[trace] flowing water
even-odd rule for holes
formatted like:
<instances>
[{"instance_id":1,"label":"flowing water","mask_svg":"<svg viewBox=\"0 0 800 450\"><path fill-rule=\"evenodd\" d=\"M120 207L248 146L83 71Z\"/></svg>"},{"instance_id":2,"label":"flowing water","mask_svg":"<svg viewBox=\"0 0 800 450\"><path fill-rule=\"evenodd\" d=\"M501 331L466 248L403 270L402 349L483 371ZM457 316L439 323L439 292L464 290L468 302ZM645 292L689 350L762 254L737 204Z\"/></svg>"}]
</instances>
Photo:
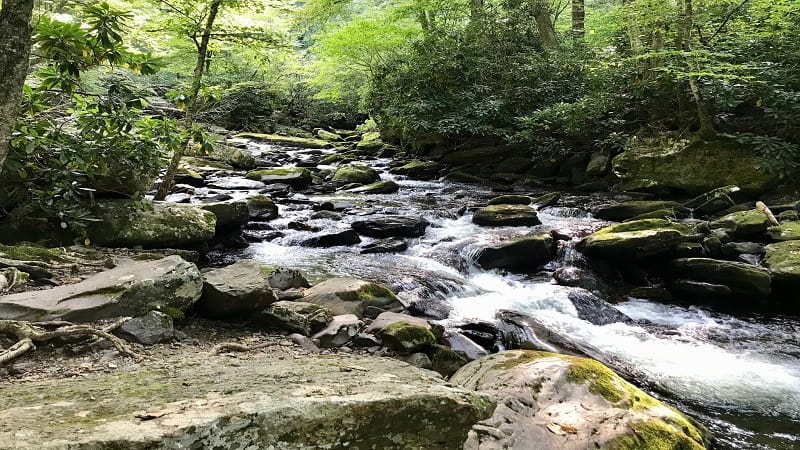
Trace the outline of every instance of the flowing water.
<instances>
[{"instance_id":1,"label":"flowing water","mask_svg":"<svg viewBox=\"0 0 800 450\"><path fill-rule=\"evenodd\" d=\"M800 449L800 319L793 317L733 316L698 307L684 307L632 298L615 306L637 322L630 324L593 325L577 318L577 313L567 296L572 288L553 284L549 272L558 267L585 264L581 256L570 243L560 247L557 260L546 267L545 273L523 276L479 269L472 263L480 248L538 230L556 230L575 239L605 225L580 208L583 203L597 200L586 197L569 197L559 204L568 205L541 209L539 227L482 227L472 224L469 208L495 196L487 189L454 183L410 181L382 172L382 178L395 180L402 187L397 194L367 195L340 192L309 196L295 195L290 203L281 203L281 217L270 224L285 235L270 242L254 243L243 253L270 265L301 268L313 282L332 276L352 276L379 281L393 288L403 302L440 315L447 327L474 320L495 321L495 313L502 308L527 313L556 330L636 370L635 381L698 418L718 436L718 448ZM351 222L371 215L397 214L425 218L432 224L422 238L408 239L409 247L404 253L360 255L358 246L308 249L297 244L314 233L289 229L288 223L299 221L326 231L348 229ZM314 217L309 202L329 201L347 211L340 220ZM287 156L296 162L304 158L304 151L293 150ZM367 163L382 171L390 160L375 160ZM254 154L272 150L268 145L250 145ZM373 240L363 237L364 244Z\"/></svg>"}]
</instances>

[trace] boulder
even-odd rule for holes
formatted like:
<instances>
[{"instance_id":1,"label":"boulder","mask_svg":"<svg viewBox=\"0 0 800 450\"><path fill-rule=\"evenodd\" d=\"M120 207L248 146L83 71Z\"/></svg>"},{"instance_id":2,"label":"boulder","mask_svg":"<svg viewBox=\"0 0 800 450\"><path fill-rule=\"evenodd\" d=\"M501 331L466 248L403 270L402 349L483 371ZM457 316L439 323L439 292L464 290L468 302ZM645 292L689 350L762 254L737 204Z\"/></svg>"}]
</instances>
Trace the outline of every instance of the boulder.
<instances>
[{"instance_id":1,"label":"boulder","mask_svg":"<svg viewBox=\"0 0 800 450\"><path fill-rule=\"evenodd\" d=\"M357 150L370 153L375 152L383 148L384 144L382 140L379 132L367 132L362 135L361 139L356 146Z\"/></svg>"},{"instance_id":2,"label":"boulder","mask_svg":"<svg viewBox=\"0 0 800 450\"><path fill-rule=\"evenodd\" d=\"M185 247L205 242L214 237L217 218L213 213L193 205L175 204L156 202L150 207L142 209L134 202L127 200L99 201L93 211L100 221L91 223L87 233L93 244L112 247L131 247L140 246L147 248Z\"/></svg>"},{"instance_id":3,"label":"boulder","mask_svg":"<svg viewBox=\"0 0 800 450\"><path fill-rule=\"evenodd\" d=\"M565 286L582 288L598 295L599 295L608 288L603 283L599 278L589 271L571 266L558 268L553 274L554 280L560 285Z\"/></svg>"},{"instance_id":4,"label":"boulder","mask_svg":"<svg viewBox=\"0 0 800 450\"><path fill-rule=\"evenodd\" d=\"M447 384L441 379L395 359L357 356L301 355L279 357L258 352L233 360L227 355L185 352L177 356L134 364L135 371L125 368L93 372L81 377L3 384L4 401L0 416L0 448L20 450L60 449L279 449L283 450L356 448L363 449L459 449L473 424L491 415L494 404L486 395Z\"/></svg>"},{"instance_id":5,"label":"boulder","mask_svg":"<svg viewBox=\"0 0 800 450\"><path fill-rule=\"evenodd\" d=\"M246 203L249 210L250 220L261 221L269 221L278 218L279 214L279 209L273 200L273 199L265 195L258 194L260 195L254 195L247 198Z\"/></svg>"},{"instance_id":6,"label":"boulder","mask_svg":"<svg viewBox=\"0 0 800 450\"><path fill-rule=\"evenodd\" d=\"M408 248L408 244L403 239L390 238L383 239L372 242L361 247L360 254L392 253L401 252L406 250Z\"/></svg>"},{"instance_id":7,"label":"boulder","mask_svg":"<svg viewBox=\"0 0 800 450\"><path fill-rule=\"evenodd\" d=\"M227 145L221 144L215 144L213 153L210 156L215 159L228 164L235 169L244 170L251 170L255 168L257 164L253 155L241 149Z\"/></svg>"},{"instance_id":8,"label":"boulder","mask_svg":"<svg viewBox=\"0 0 800 450\"><path fill-rule=\"evenodd\" d=\"M794 240L770 244L766 246L766 252L764 260L764 265L769 268L773 275L776 285L785 286L795 288L800 288L800 240Z\"/></svg>"},{"instance_id":9,"label":"boulder","mask_svg":"<svg viewBox=\"0 0 800 450\"><path fill-rule=\"evenodd\" d=\"M590 359L536 351L513 350L495 354L467 364L450 379L451 383L490 394L498 404L492 417L473 427L463 449L529 448L554 449L566 450L613 449L682 449L702 450L706 448L708 433L704 428L675 409L661 402L629 383L602 364Z\"/></svg>"},{"instance_id":10,"label":"boulder","mask_svg":"<svg viewBox=\"0 0 800 450\"><path fill-rule=\"evenodd\" d=\"M346 344L356 336L363 325L363 323L358 316L352 314L336 315L331 320L325 328L312 336L312 339L317 340L320 348L335 348L340 347Z\"/></svg>"},{"instance_id":11,"label":"boulder","mask_svg":"<svg viewBox=\"0 0 800 450\"><path fill-rule=\"evenodd\" d=\"M446 331L443 335L443 342L454 351L463 355L470 361L478 359L489 355L490 354L487 350L476 343L472 340L461 333L456 331Z\"/></svg>"},{"instance_id":12,"label":"boulder","mask_svg":"<svg viewBox=\"0 0 800 450\"><path fill-rule=\"evenodd\" d=\"M584 289L577 289L569 291L568 298L576 309L579 318L595 325L605 325L618 322L627 323L633 322L630 318L621 312L608 302L589 291Z\"/></svg>"},{"instance_id":13,"label":"boulder","mask_svg":"<svg viewBox=\"0 0 800 450\"><path fill-rule=\"evenodd\" d=\"M113 269L96 274L76 284L60 286L50 289L27 292L0 297L0 319L39 321L61 320L77 322L88 322L122 316L141 316L152 310L158 310L173 316L181 316L182 312L200 298L203 285L200 273L196 266L177 256L170 256L154 261L123 262Z\"/></svg>"},{"instance_id":14,"label":"boulder","mask_svg":"<svg viewBox=\"0 0 800 450\"><path fill-rule=\"evenodd\" d=\"M323 233L317 234L305 240L301 244L302 246L311 247L326 247L345 246L357 244L361 242L361 240L357 232L351 229L328 233Z\"/></svg>"},{"instance_id":15,"label":"boulder","mask_svg":"<svg viewBox=\"0 0 800 450\"><path fill-rule=\"evenodd\" d=\"M541 209L547 207L556 205L561 198L561 194L557 192L551 192L532 199L531 204L536 210Z\"/></svg>"},{"instance_id":16,"label":"boulder","mask_svg":"<svg viewBox=\"0 0 800 450\"><path fill-rule=\"evenodd\" d=\"M436 342L431 326L426 320L404 314L389 312L384 312L379 315L364 332L379 336L386 347L404 354L408 354L424 350Z\"/></svg>"},{"instance_id":17,"label":"boulder","mask_svg":"<svg viewBox=\"0 0 800 450\"><path fill-rule=\"evenodd\" d=\"M442 345L434 344L428 351L432 364L432 369L445 377L450 377L470 361L467 358L467 357L451 348Z\"/></svg>"},{"instance_id":18,"label":"boulder","mask_svg":"<svg viewBox=\"0 0 800 450\"><path fill-rule=\"evenodd\" d=\"M368 194L387 194L394 193L399 191L400 187L396 182L389 180L385 181L380 181L363 186L357 188L351 189L347 192L355 193Z\"/></svg>"},{"instance_id":19,"label":"boulder","mask_svg":"<svg viewBox=\"0 0 800 450\"><path fill-rule=\"evenodd\" d=\"M295 167L286 167L282 168L262 169L251 171L246 174L246 178L268 184L286 184L290 186L294 189L301 190L310 186L313 180L311 173L308 169Z\"/></svg>"},{"instance_id":20,"label":"boulder","mask_svg":"<svg viewBox=\"0 0 800 450\"><path fill-rule=\"evenodd\" d=\"M768 230L768 234L771 239L775 241L783 241L800 240L800 222L788 222L777 226L770 227Z\"/></svg>"},{"instance_id":21,"label":"boulder","mask_svg":"<svg viewBox=\"0 0 800 450\"><path fill-rule=\"evenodd\" d=\"M687 208L676 202L668 201L629 201L621 203L601 205L593 209L593 214L597 219L621 222L645 214L661 210L667 210L672 211L672 216L681 218L688 217L690 212Z\"/></svg>"},{"instance_id":22,"label":"boulder","mask_svg":"<svg viewBox=\"0 0 800 450\"><path fill-rule=\"evenodd\" d=\"M332 181L342 184L356 183L366 185L380 181L380 176L374 169L368 166L353 164L345 164L339 166L334 174Z\"/></svg>"},{"instance_id":23,"label":"boulder","mask_svg":"<svg viewBox=\"0 0 800 450\"><path fill-rule=\"evenodd\" d=\"M485 269L492 269L499 268L519 273L532 273L555 257L555 242L550 233L543 232L526 235L501 244L495 247L485 248L479 252L476 263Z\"/></svg>"},{"instance_id":24,"label":"boulder","mask_svg":"<svg viewBox=\"0 0 800 450\"><path fill-rule=\"evenodd\" d=\"M585 171L586 176L590 178L597 178L603 176L608 172L610 159L609 156L600 152L596 152L591 154L589 161L586 166Z\"/></svg>"},{"instance_id":25,"label":"boulder","mask_svg":"<svg viewBox=\"0 0 800 450\"><path fill-rule=\"evenodd\" d=\"M484 226L533 226L541 224L535 209L525 205L502 205L491 205L474 212L472 220L474 224Z\"/></svg>"},{"instance_id":26,"label":"boulder","mask_svg":"<svg viewBox=\"0 0 800 450\"><path fill-rule=\"evenodd\" d=\"M437 162L414 160L404 165L391 169L390 173L398 175L402 175L412 179L425 180L430 180L436 178L439 172L442 170L443 166Z\"/></svg>"},{"instance_id":27,"label":"boulder","mask_svg":"<svg viewBox=\"0 0 800 450\"><path fill-rule=\"evenodd\" d=\"M266 327L282 330L309 336L324 329L332 319L333 315L329 309L323 306L304 302L286 301L278 301L258 313L254 317L253 322Z\"/></svg>"},{"instance_id":28,"label":"boulder","mask_svg":"<svg viewBox=\"0 0 800 450\"><path fill-rule=\"evenodd\" d=\"M761 211L756 209L734 212L711 222L709 225L712 229L724 229L737 238L746 238L763 234L770 227L771 223L765 214Z\"/></svg>"},{"instance_id":29,"label":"boulder","mask_svg":"<svg viewBox=\"0 0 800 450\"><path fill-rule=\"evenodd\" d=\"M587 256L625 261L636 259L640 259L667 252L679 244L695 239L694 231L690 226L661 219L646 219L613 225L594 232L580 241L577 248Z\"/></svg>"},{"instance_id":30,"label":"boulder","mask_svg":"<svg viewBox=\"0 0 800 450\"><path fill-rule=\"evenodd\" d=\"M513 195L509 194L492 198L488 203L488 205L530 205L531 203L531 199L529 196L521 195Z\"/></svg>"},{"instance_id":31,"label":"boulder","mask_svg":"<svg viewBox=\"0 0 800 450\"><path fill-rule=\"evenodd\" d=\"M360 234L370 237L377 238L402 237L419 237L424 235L429 222L422 218L398 216L385 216L364 220L352 222L352 228Z\"/></svg>"},{"instance_id":32,"label":"boulder","mask_svg":"<svg viewBox=\"0 0 800 450\"><path fill-rule=\"evenodd\" d=\"M267 185L259 181L245 178L235 177L227 177L212 180L208 182L208 187L213 189L230 190L259 190L264 189Z\"/></svg>"},{"instance_id":33,"label":"boulder","mask_svg":"<svg viewBox=\"0 0 800 450\"><path fill-rule=\"evenodd\" d=\"M217 232L224 230L238 229L247 223L250 217L250 212L246 201L234 200L232 201L205 203L197 205L202 209L213 213L216 217L216 228Z\"/></svg>"},{"instance_id":34,"label":"boulder","mask_svg":"<svg viewBox=\"0 0 800 450\"><path fill-rule=\"evenodd\" d=\"M714 142L692 141L673 141L664 143L664 139L632 138L627 149L613 160L613 168L616 175L624 181L622 189L635 190L643 187L650 190L667 190L694 195L705 193L721 186L735 185L749 193L759 193L765 191L776 181L775 177L767 173L759 153L733 139L723 138Z\"/></svg>"},{"instance_id":35,"label":"boulder","mask_svg":"<svg viewBox=\"0 0 800 450\"><path fill-rule=\"evenodd\" d=\"M320 139L331 142L339 142L344 140L341 135L322 129L316 130L316 136Z\"/></svg>"},{"instance_id":36,"label":"boulder","mask_svg":"<svg viewBox=\"0 0 800 450\"><path fill-rule=\"evenodd\" d=\"M303 288L307 288L311 286L307 279L300 271L293 269L279 267L270 271L268 277L269 284L273 289L282 290Z\"/></svg>"},{"instance_id":37,"label":"boulder","mask_svg":"<svg viewBox=\"0 0 800 450\"><path fill-rule=\"evenodd\" d=\"M143 316L132 319L127 321L116 330L115 334L129 341L145 345L154 345L159 343L170 342L175 338L175 331L173 327L173 318L159 311L151 311Z\"/></svg>"},{"instance_id":38,"label":"boulder","mask_svg":"<svg viewBox=\"0 0 800 450\"><path fill-rule=\"evenodd\" d=\"M291 147L313 149L321 149L334 147L330 142L324 140L307 137L289 136L274 134L248 133L241 133L234 137L239 138L250 139L279 145L287 147Z\"/></svg>"},{"instance_id":39,"label":"boulder","mask_svg":"<svg viewBox=\"0 0 800 450\"><path fill-rule=\"evenodd\" d=\"M331 278L320 283L306 291L302 301L327 306L335 315L352 314L363 317L367 307L374 307L389 311L403 311L403 306L391 290L379 284L353 278Z\"/></svg>"},{"instance_id":40,"label":"boulder","mask_svg":"<svg viewBox=\"0 0 800 450\"><path fill-rule=\"evenodd\" d=\"M674 277L725 286L730 289L732 294L751 297L767 297L771 292L771 277L767 270L744 263L718 260L707 258L687 258L674 260L671 264Z\"/></svg>"},{"instance_id":41,"label":"boulder","mask_svg":"<svg viewBox=\"0 0 800 450\"><path fill-rule=\"evenodd\" d=\"M262 309L278 300L270 285L267 277L263 272L260 263L254 260L242 260L228 266L206 272L203 276L204 287L202 297L195 305L198 312L205 317L213 319L231 319L242 318Z\"/></svg>"}]
</instances>

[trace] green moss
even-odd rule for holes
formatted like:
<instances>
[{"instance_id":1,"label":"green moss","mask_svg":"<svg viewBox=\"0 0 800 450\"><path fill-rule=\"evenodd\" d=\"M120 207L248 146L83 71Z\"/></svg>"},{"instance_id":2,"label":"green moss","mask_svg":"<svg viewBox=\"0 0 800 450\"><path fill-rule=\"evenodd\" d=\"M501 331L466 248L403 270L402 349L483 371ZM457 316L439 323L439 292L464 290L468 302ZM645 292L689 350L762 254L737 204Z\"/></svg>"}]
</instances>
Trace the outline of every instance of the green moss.
<instances>
[{"instance_id":1,"label":"green moss","mask_svg":"<svg viewBox=\"0 0 800 450\"><path fill-rule=\"evenodd\" d=\"M171 306L165 305L160 305L157 309L161 312L165 314L169 317L174 320L181 320L185 318L184 310L179 309Z\"/></svg>"},{"instance_id":2,"label":"green moss","mask_svg":"<svg viewBox=\"0 0 800 450\"><path fill-rule=\"evenodd\" d=\"M279 168L263 169L251 171L246 174L246 178L253 180L260 181L263 176L290 176L294 175L311 178L311 174L306 168L297 168L289 167L287 168Z\"/></svg>"},{"instance_id":3,"label":"green moss","mask_svg":"<svg viewBox=\"0 0 800 450\"><path fill-rule=\"evenodd\" d=\"M396 295L389 289L381 285L374 283L369 283L364 285L357 290L339 293L338 296L345 301L367 301L382 298L396 300Z\"/></svg>"},{"instance_id":4,"label":"green moss","mask_svg":"<svg viewBox=\"0 0 800 450\"><path fill-rule=\"evenodd\" d=\"M800 222L788 222L781 225L769 228L768 233L773 240L780 241L800 240Z\"/></svg>"},{"instance_id":5,"label":"green moss","mask_svg":"<svg viewBox=\"0 0 800 450\"><path fill-rule=\"evenodd\" d=\"M364 165L346 164L338 167L332 179L334 181L345 183L352 183L369 184L380 180L380 175L372 168Z\"/></svg>"},{"instance_id":6,"label":"green moss","mask_svg":"<svg viewBox=\"0 0 800 450\"><path fill-rule=\"evenodd\" d=\"M635 388L629 385L615 373L601 363L595 360L583 358L570 358L571 364L567 372L567 380L573 383L580 384L588 383L589 391L594 394L599 395L612 403L617 403L630 398L634 404L637 400L641 401L640 396L634 394Z\"/></svg>"},{"instance_id":7,"label":"green moss","mask_svg":"<svg viewBox=\"0 0 800 450\"><path fill-rule=\"evenodd\" d=\"M432 363L432 369L446 377L450 377L459 369L468 363L468 361L466 357L450 348L445 346L435 344L430 347L429 353Z\"/></svg>"},{"instance_id":8,"label":"green moss","mask_svg":"<svg viewBox=\"0 0 800 450\"><path fill-rule=\"evenodd\" d=\"M235 136L237 138L244 138L268 142L291 147L314 148L328 148L333 145L329 142L324 140L312 138L307 138L292 136L285 136L272 134L246 133L242 133Z\"/></svg>"},{"instance_id":9,"label":"green moss","mask_svg":"<svg viewBox=\"0 0 800 450\"><path fill-rule=\"evenodd\" d=\"M26 261L40 261L44 262L57 261L63 261L67 259L67 251L63 248L48 248L30 244L18 244L11 246L0 244L0 257L17 260Z\"/></svg>"},{"instance_id":10,"label":"green moss","mask_svg":"<svg viewBox=\"0 0 800 450\"><path fill-rule=\"evenodd\" d=\"M661 421L652 419L645 421L638 421L630 426L631 432L616 438L606 444L605 448L612 450L701 450L705 448L701 440L696 440L688 435L680 428L676 428Z\"/></svg>"}]
</instances>

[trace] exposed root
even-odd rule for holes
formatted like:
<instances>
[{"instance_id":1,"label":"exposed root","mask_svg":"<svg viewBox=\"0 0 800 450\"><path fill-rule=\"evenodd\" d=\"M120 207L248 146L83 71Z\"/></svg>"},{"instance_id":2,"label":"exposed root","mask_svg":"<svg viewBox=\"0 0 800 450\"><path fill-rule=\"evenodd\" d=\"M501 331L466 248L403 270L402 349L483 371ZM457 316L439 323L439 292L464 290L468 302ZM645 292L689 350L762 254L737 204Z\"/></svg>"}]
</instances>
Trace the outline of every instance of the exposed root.
<instances>
[{"instance_id":1,"label":"exposed root","mask_svg":"<svg viewBox=\"0 0 800 450\"><path fill-rule=\"evenodd\" d=\"M22 321L0 320L0 334L15 336L20 341L7 350L0 353L0 365L10 361L34 349L34 343L42 343L61 338L94 338L98 340L107 340L112 343L117 351L121 354L132 358L138 361L145 357L131 350L123 340L111 334L116 329L130 318L122 318L103 328L98 329L88 325L75 325L68 322L52 322L34 323ZM46 328L56 328L51 331Z\"/></svg>"}]
</instances>

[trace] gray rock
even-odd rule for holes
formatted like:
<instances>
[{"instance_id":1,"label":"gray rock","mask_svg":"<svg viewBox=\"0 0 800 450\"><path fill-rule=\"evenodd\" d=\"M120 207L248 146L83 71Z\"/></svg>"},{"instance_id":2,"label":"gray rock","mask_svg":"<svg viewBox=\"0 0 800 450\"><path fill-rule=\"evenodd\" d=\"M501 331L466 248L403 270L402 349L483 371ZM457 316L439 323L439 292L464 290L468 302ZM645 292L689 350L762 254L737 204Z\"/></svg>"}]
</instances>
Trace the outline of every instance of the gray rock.
<instances>
[{"instance_id":1,"label":"gray rock","mask_svg":"<svg viewBox=\"0 0 800 450\"><path fill-rule=\"evenodd\" d=\"M334 316L326 328L312 336L312 340L318 340L320 348L334 348L342 346L348 343L356 336L363 325L363 321L353 314L346 314Z\"/></svg>"},{"instance_id":2,"label":"gray rock","mask_svg":"<svg viewBox=\"0 0 800 450\"><path fill-rule=\"evenodd\" d=\"M86 322L122 316L140 316L152 310L160 310L171 315L180 313L200 298L203 286L200 272L194 264L185 261L178 256L170 256L154 261L123 262L113 269L99 273L79 283L0 297L0 319L37 321L62 320L77 322Z\"/></svg>"},{"instance_id":3,"label":"gray rock","mask_svg":"<svg viewBox=\"0 0 800 450\"><path fill-rule=\"evenodd\" d=\"M666 201L642 201L637 200L620 203L601 205L593 209L594 216L599 219L613 221L623 221L647 214L662 210L667 210L671 211L673 217L688 217L690 212L689 209L676 202Z\"/></svg>"},{"instance_id":4,"label":"gray rock","mask_svg":"<svg viewBox=\"0 0 800 450\"><path fill-rule=\"evenodd\" d=\"M403 239L388 238L369 243L361 247L361 254L391 253L400 252L404 251L408 248L408 244Z\"/></svg>"},{"instance_id":5,"label":"gray rock","mask_svg":"<svg viewBox=\"0 0 800 450\"><path fill-rule=\"evenodd\" d=\"M257 323L268 327L292 332L299 333L305 336L309 336L320 331L325 328L332 319L333 315L329 309L319 305L304 302L284 301L278 301L255 315L253 321Z\"/></svg>"},{"instance_id":6,"label":"gray rock","mask_svg":"<svg viewBox=\"0 0 800 450\"><path fill-rule=\"evenodd\" d=\"M462 353L469 360L475 360L489 355L490 353L485 349L459 332L451 331L446 331L443 338L445 343L452 349L457 352Z\"/></svg>"},{"instance_id":7,"label":"gray rock","mask_svg":"<svg viewBox=\"0 0 800 450\"><path fill-rule=\"evenodd\" d=\"M329 247L354 245L360 243L361 240L357 232L351 229L330 233L321 233L313 236L305 240L301 243L302 246L311 247L321 247L325 248Z\"/></svg>"},{"instance_id":8,"label":"gray rock","mask_svg":"<svg viewBox=\"0 0 800 450\"><path fill-rule=\"evenodd\" d=\"M402 353L409 354L423 350L435 343L436 339L432 331L432 327L426 320L403 314L391 312L384 312L379 315L365 331L367 333L373 333L380 337L386 347Z\"/></svg>"},{"instance_id":9,"label":"gray rock","mask_svg":"<svg viewBox=\"0 0 800 450\"><path fill-rule=\"evenodd\" d=\"M766 269L755 267L744 263L718 260L706 258L687 258L675 260L670 264L675 277L685 279L729 287L733 294L756 297L767 297L771 292L771 280L770 273Z\"/></svg>"},{"instance_id":10,"label":"gray rock","mask_svg":"<svg viewBox=\"0 0 800 450\"><path fill-rule=\"evenodd\" d=\"M159 343L168 342L175 338L175 331L173 327L173 321L171 317L158 311L151 311L145 315L129 320L122 325L116 332L117 335L127 340L145 345L154 345Z\"/></svg>"},{"instance_id":11,"label":"gray rock","mask_svg":"<svg viewBox=\"0 0 800 450\"><path fill-rule=\"evenodd\" d=\"M472 222L482 226L533 226L541 224L535 209L529 206L523 205L491 205L474 212Z\"/></svg>"},{"instance_id":12,"label":"gray rock","mask_svg":"<svg viewBox=\"0 0 800 450\"><path fill-rule=\"evenodd\" d=\"M396 358L407 363L415 367L423 369L432 369L432 363L430 359L427 354L419 352L406 355L398 355Z\"/></svg>"},{"instance_id":13,"label":"gray rock","mask_svg":"<svg viewBox=\"0 0 800 450\"><path fill-rule=\"evenodd\" d=\"M531 205L531 199L529 196L521 195L502 195L497 197L492 198L488 203L488 205L499 205L503 204L518 205Z\"/></svg>"},{"instance_id":14,"label":"gray rock","mask_svg":"<svg viewBox=\"0 0 800 450\"><path fill-rule=\"evenodd\" d=\"M322 282L305 291L303 301L322 305L328 307L335 315L348 314L354 314L360 317L364 316L365 310L369 307L376 307L386 311L401 311L405 309L391 290L379 284L353 278L332 278Z\"/></svg>"},{"instance_id":15,"label":"gray rock","mask_svg":"<svg viewBox=\"0 0 800 450\"><path fill-rule=\"evenodd\" d=\"M285 168L262 169L253 171L247 173L246 177L251 180L259 181L263 183L272 185L277 184L285 184L290 186L294 189L306 189L312 182L312 175L308 169L302 168L285 167Z\"/></svg>"},{"instance_id":16,"label":"gray rock","mask_svg":"<svg viewBox=\"0 0 800 450\"><path fill-rule=\"evenodd\" d=\"M280 267L271 270L268 278L269 284L273 289L282 290L302 288L307 288L312 287L305 277L299 270Z\"/></svg>"},{"instance_id":17,"label":"gray rock","mask_svg":"<svg viewBox=\"0 0 800 450\"><path fill-rule=\"evenodd\" d=\"M351 189L347 192L355 193L370 194L387 194L394 193L399 191L400 187L396 182L389 180L384 181L380 181L356 188Z\"/></svg>"},{"instance_id":18,"label":"gray rock","mask_svg":"<svg viewBox=\"0 0 800 450\"><path fill-rule=\"evenodd\" d=\"M196 308L201 315L214 319L232 319L244 317L262 309L277 301L277 297L271 288L268 279L262 270L260 263L254 260L242 260L228 266L207 272L203 275L204 289L202 297L196 304Z\"/></svg>"},{"instance_id":19,"label":"gray rock","mask_svg":"<svg viewBox=\"0 0 800 450\"><path fill-rule=\"evenodd\" d=\"M516 238L495 247L486 248L481 250L476 260L477 264L485 269L492 269L499 268L519 273L529 273L534 271L551 260L555 257L555 242L550 233L535 233Z\"/></svg>"},{"instance_id":20,"label":"gray rock","mask_svg":"<svg viewBox=\"0 0 800 450\"><path fill-rule=\"evenodd\" d=\"M247 206L249 210L250 220L261 221L269 221L275 219L279 216L279 208L270 197L263 195L255 195L247 198Z\"/></svg>"},{"instance_id":21,"label":"gray rock","mask_svg":"<svg viewBox=\"0 0 800 450\"><path fill-rule=\"evenodd\" d=\"M618 322L627 323L633 322L630 318L618 310L612 305L605 300L584 289L575 289L568 293L568 298L576 309L580 319L585 320L595 325L605 325Z\"/></svg>"},{"instance_id":22,"label":"gray rock","mask_svg":"<svg viewBox=\"0 0 800 450\"><path fill-rule=\"evenodd\" d=\"M200 204L199 207L205 210L213 213L216 217L216 231L227 230L239 228L246 224L250 217L250 213L247 202L238 200L240 201L233 201L217 202Z\"/></svg>"},{"instance_id":23,"label":"gray rock","mask_svg":"<svg viewBox=\"0 0 800 450\"><path fill-rule=\"evenodd\" d=\"M207 185L209 188L227 190L257 190L264 189L267 185L259 181L237 177L231 177L229 178L222 178L209 181Z\"/></svg>"},{"instance_id":24,"label":"gray rock","mask_svg":"<svg viewBox=\"0 0 800 450\"><path fill-rule=\"evenodd\" d=\"M419 237L424 235L425 231L429 224L427 220L421 218L398 216L386 216L352 222L352 228L360 234L375 238L404 237Z\"/></svg>"}]
</instances>

